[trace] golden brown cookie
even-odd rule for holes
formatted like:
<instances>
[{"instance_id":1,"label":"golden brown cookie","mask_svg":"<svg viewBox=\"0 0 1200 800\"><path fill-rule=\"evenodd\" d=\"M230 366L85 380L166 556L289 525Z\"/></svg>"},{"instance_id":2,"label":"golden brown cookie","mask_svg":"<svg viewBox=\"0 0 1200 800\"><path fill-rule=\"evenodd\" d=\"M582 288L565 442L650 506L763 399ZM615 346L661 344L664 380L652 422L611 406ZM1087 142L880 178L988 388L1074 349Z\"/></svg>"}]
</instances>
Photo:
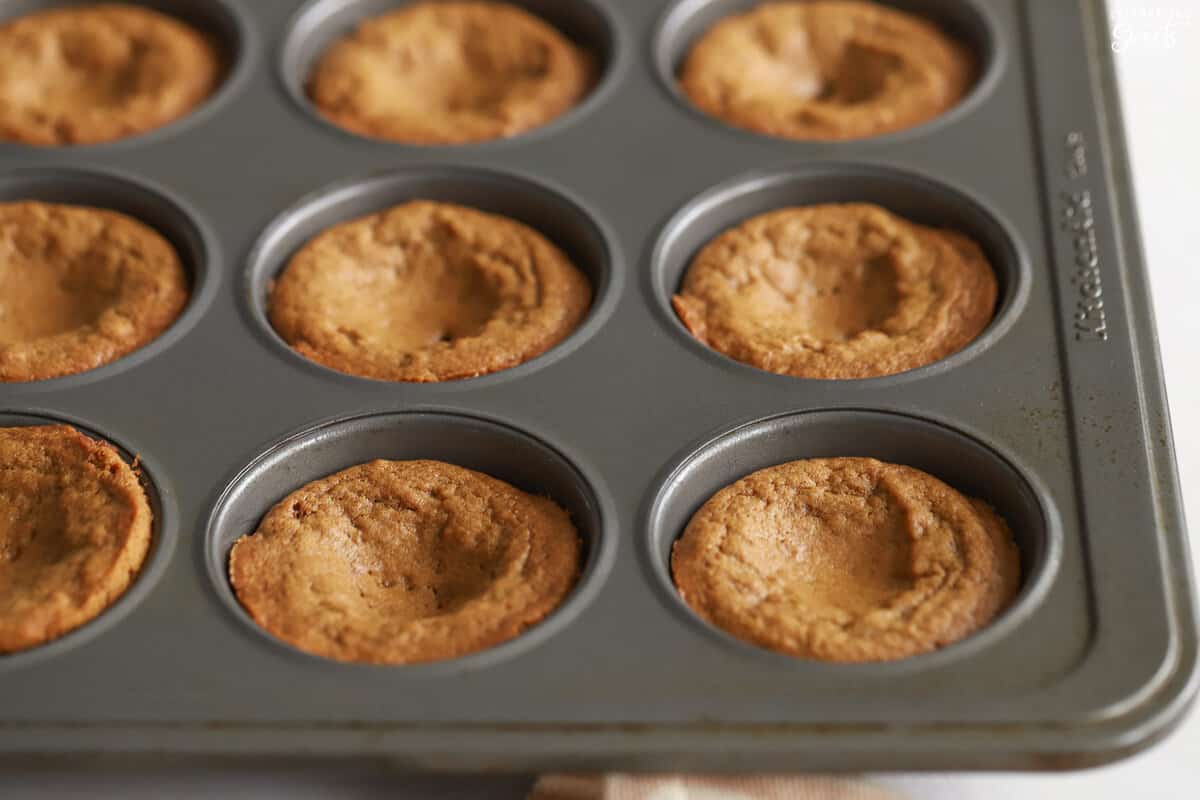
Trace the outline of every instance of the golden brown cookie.
<instances>
[{"instance_id":1,"label":"golden brown cookie","mask_svg":"<svg viewBox=\"0 0 1200 800\"><path fill-rule=\"evenodd\" d=\"M189 295L187 278L177 253L160 234L138 221L117 212L86 207L29 202L0 203L0 382L32 381L73 374L104 365L151 342L181 314Z\"/></svg>"},{"instance_id":2,"label":"golden brown cookie","mask_svg":"<svg viewBox=\"0 0 1200 800\"><path fill-rule=\"evenodd\" d=\"M898 10L865 0L795 0L765 3L751 11L720 20L692 48L679 74L682 90L700 110L737 127L784 138L838 140L868 137L912 127L936 117L958 103L974 83L976 70L973 54L930 22Z\"/></svg>"},{"instance_id":3,"label":"golden brown cookie","mask_svg":"<svg viewBox=\"0 0 1200 800\"><path fill-rule=\"evenodd\" d=\"M193 110L215 90L221 78L221 63L214 45L203 35L182 22L141 6L108 3L48 10L20 17L0 25L0 138L37 145L89 144L109 141L143 133L176 120Z\"/></svg>"},{"instance_id":4,"label":"golden brown cookie","mask_svg":"<svg viewBox=\"0 0 1200 800\"><path fill-rule=\"evenodd\" d=\"M308 94L319 112L336 125L361 135L415 144L459 144L513 136L551 121L578 103L591 88L593 68L590 57L546 22L508 3L476 2L418 2L364 21L354 32L332 45L319 60L308 82Z\"/></svg>"},{"instance_id":5,"label":"golden brown cookie","mask_svg":"<svg viewBox=\"0 0 1200 800\"><path fill-rule=\"evenodd\" d=\"M993 317L997 293L996 276L981 249L963 234L914 224L871 204L844 204L786 208L752 218L709 242L690 264L673 304L681 320L698 340L736 360L774 373L813 378L863 378L897 373L935 362L965 347L981 333Z\"/></svg>"},{"instance_id":6,"label":"golden brown cookie","mask_svg":"<svg viewBox=\"0 0 1200 800\"><path fill-rule=\"evenodd\" d=\"M259 625L278 638L302 650L336 660L400 664L455 658L508 641L550 614L573 588L579 573L580 539L566 512L549 499L530 495L483 473L436 461L386 461L376 460L307 484L281 501L266 516L257 531L236 541L230 556L230 576L237 598Z\"/></svg>"},{"instance_id":7,"label":"golden brown cookie","mask_svg":"<svg viewBox=\"0 0 1200 800\"><path fill-rule=\"evenodd\" d=\"M271 288L268 307L270 322L285 341L305 357L345 373L384 380L428 382L478 376L514 366L541 354L564 339L579 325L591 303L590 283L560 250L535 231L511 219L460 206L416 200L332 228L315 237L295 255Z\"/></svg>"},{"instance_id":8,"label":"golden brown cookie","mask_svg":"<svg viewBox=\"0 0 1200 800\"><path fill-rule=\"evenodd\" d=\"M95 618L125 592L145 561L151 539L152 513L144 491L134 471L109 444L93 440L66 424L29 427L0 428L0 654L29 649L56 638Z\"/></svg>"},{"instance_id":9,"label":"golden brown cookie","mask_svg":"<svg viewBox=\"0 0 1200 800\"><path fill-rule=\"evenodd\" d=\"M673 578L682 598L705 620L748 642L795 656L845 662L889 660L913 656L951 644L981 629L1012 603L1020 584L1019 556L1006 524L985 502L967 498L934 477L915 469L864 458L833 458L796 461L757 471L715 493L693 517L672 552Z\"/></svg>"}]
</instances>

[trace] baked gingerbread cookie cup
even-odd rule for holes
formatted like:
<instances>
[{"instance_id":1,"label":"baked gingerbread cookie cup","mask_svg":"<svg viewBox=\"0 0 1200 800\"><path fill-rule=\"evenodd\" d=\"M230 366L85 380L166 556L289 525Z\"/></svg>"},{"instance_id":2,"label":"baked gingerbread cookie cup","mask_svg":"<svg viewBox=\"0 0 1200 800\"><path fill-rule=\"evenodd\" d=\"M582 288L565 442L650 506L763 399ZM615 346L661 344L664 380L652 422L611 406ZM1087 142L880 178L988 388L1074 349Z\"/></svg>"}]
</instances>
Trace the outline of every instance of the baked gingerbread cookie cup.
<instances>
[{"instance_id":1,"label":"baked gingerbread cookie cup","mask_svg":"<svg viewBox=\"0 0 1200 800\"><path fill-rule=\"evenodd\" d=\"M268 288L267 315L271 325L285 342L306 358L344 373L381 380L417 382L446 381L489 374L521 364L558 345L581 324L592 304L592 285L561 249L535 230L515 220L460 205L417 200L335 226L315 236L294 255Z\"/></svg>"},{"instance_id":2,"label":"baked gingerbread cookie cup","mask_svg":"<svg viewBox=\"0 0 1200 800\"><path fill-rule=\"evenodd\" d=\"M869 378L899 373L937 362L963 349L985 330L995 315L999 283L989 259L976 241L956 231L916 224L872 203L848 203L790 207L755 216L713 238L691 261L671 302L678 317L695 338L728 357L763 370L798 377L830 379Z\"/></svg>"},{"instance_id":3,"label":"baked gingerbread cookie cup","mask_svg":"<svg viewBox=\"0 0 1200 800\"><path fill-rule=\"evenodd\" d=\"M575 586L580 574L581 538L566 511L547 498L531 495L486 474L440 461L375 461L352 467L300 487L271 509L255 532L236 541L229 555L229 578L238 601L258 625L277 638L305 652L341 661L399 665L458 658L511 640L552 613Z\"/></svg>"},{"instance_id":4,"label":"baked gingerbread cookie cup","mask_svg":"<svg viewBox=\"0 0 1200 800\"><path fill-rule=\"evenodd\" d=\"M0 428L0 653L12 653L37 647L70 632L100 615L130 587L145 561L152 541L153 513L137 473L110 444L92 439L67 424Z\"/></svg>"},{"instance_id":5,"label":"baked gingerbread cookie cup","mask_svg":"<svg viewBox=\"0 0 1200 800\"><path fill-rule=\"evenodd\" d=\"M319 57L307 80L306 94L318 113L339 128L367 137L417 145L467 144L514 136L549 123L580 103L593 88L598 70L594 56L544 20L512 4L490 0L415 2L363 21L352 32L331 44Z\"/></svg>"},{"instance_id":6,"label":"baked gingerbread cookie cup","mask_svg":"<svg viewBox=\"0 0 1200 800\"><path fill-rule=\"evenodd\" d=\"M955 643L980 630L1012 604L1020 585L1020 557L1007 524L986 502L966 497L936 478L917 469L866 458L823 458L790 462L759 470L718 491L693 515L671 553L672 578L682 599L700 618L747 642L797 657L840 662L884 661L911 657Z\"/></svg>"},{"instance_id":7,"label":"baked gingerbread cookie cup","mask_svg":"<svg viewBox=\"0 0 1200 800\"><path fill-rule=\"evenodd\" d=\"M224 67L216 42L186 23L141 5L118 3L99 3L52 9L25 15L0 24L0 140L47 146L103 143L146 133L186 116L211 96L223 80Z\"/></svg>"},{"instance_id":8,"label":"baked gingerbread cookie cup","mask_svg":"<svg viewBox=\"0 0 1200 800\"><path fill-rule=\"evenodd\" d=\"M679 68L678 84L685 97L701 111L732 126L767 135L798 140L846 140L870 137L912 128L940 116L961 102L977 81L977 59L970 49L929 20L871 0L769 0L749 11L720 20L694 42Z\"/></svg>"},{"instance_id":9,"label":"baked gingerbread cookie cup","mask_svg":"<svg viewBox=\"0 0 1200 800\"><path fill-rule=\"evenodd\" d=\"M23 201L0 204L0 382L27 382L71 375L106 365L146 345L163 333L183 312L190 294L189 281L178 253L160 233L139 221L111 210L81 206Z\"/></svg>"}]
</instances>

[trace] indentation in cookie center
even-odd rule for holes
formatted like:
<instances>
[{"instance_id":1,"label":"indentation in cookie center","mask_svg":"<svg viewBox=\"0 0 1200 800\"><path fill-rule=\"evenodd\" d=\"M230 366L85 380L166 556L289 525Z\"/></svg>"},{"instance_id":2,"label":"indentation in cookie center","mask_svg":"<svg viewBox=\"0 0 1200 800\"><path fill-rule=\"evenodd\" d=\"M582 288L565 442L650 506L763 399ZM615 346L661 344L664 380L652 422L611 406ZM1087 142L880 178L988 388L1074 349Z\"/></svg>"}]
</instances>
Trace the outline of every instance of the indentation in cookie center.
<instances>
[{"instance_id":1,"label":"indentation in cookie center","mask_svg":"<svg viewBox=\"0 0 1200 800\"><path fill-rule=\"evenodd\" d=\"M882 93L891 75L903 69L903 62L897 55L850 41L844 49L833 71L826 77L823 90L818 99L847 106L869 102Z\"/></svg>"},{"instance_id":2,"label":"indentation in cookie center","mask_svg":"<svg viewBox=\"0 0 1200 800\"><path fill-rule=\"evenodd\" d=\"M790 585L802 587L799 601L812 607L854 614L865 614L888 605L891 600L913 587L912 546L907 513L887 492L877 492L866 498L843 496L823 500L821 513L809 512L795 520L793 529L787 533L792 553L782 553L794 574Z\"/></svg>"},{"instance_id":3,"label":"indentation in cookie center","mask_svg":"<svg viewBox=\"0 0 1200 800\"><path fill-rule=\"evenodd\" d=\"M869 102L882 93L890 77L903 68L903 60L896 54L852 40L832 50L827 44L815 47L808 31L802 28L789 31L760 30L758 34L763 50L763 59L748 62L743 77L754 76L760 85L773 88L773 92L803 102L813 101L846 106Z\"/></svg>"},{"instance_id":4,"label":"indentation in cookie center","mask_svg":"<svg viewBox=\"0 0 1200 800\"><path fill-rule=\"evenodd\" d=\"M28 580L45 566L60 562L70 549L70 541L64 526L60 492L45 479L40 480L29 473L13 472L37 487L37 492L14 493L0 492L0 503L7 513L0 514L0 579L18 586L22 578ZM2 570L6 566L22 570L24 574L8 574Z\"/></svg>"},{"instance_id":5,"label":"indentation in cookie center","mask_svg":"<svg viewBox=\"0 0 1200 800\"><path fill-rule=\"evenodd\" d=\"M901 299L895 267L890 258L883 256L839 263L823 260L806 259L802 262L776 258L765 267L767 280L787 298L790 306L790 321L800 333L828 341L844 341L865 331L878 329L896 313Z\"/></svg>"},{"instance_id":6,"label":"indentation in cookie center","mask_svg":"<svg viewBox=\"0 0 1200 800\"><path fill-rule=\"evenodd\" d=\"M116 302L116 287L103 285L97 276L67 275L44 264L16 261L10 262L8 269L0 269L0 346L30 341L76 330L96 323L104 312Z\"/></svg>"},{"instance_id":7,"label":"indentation in cookie center","mask_svg":"<svg viewBox=\"0 0 1200 800\"><path fill-rule=\"evenodd\" d=\"M507 41L494 41L498 35L480 31L474 35L464 32L457 41L450 37L418 42L394 51L390 71L376 73L371 83L363 87L378 107L410 111L438 109L451 113L491 113L514 97L532 91L537 82L543 79L549 67L547 51L535 42L520 42L506 50Z\"/></svg>"},{"instance_id":8,"label":"indentation in cookie center","mask_svg":"<svg viewBox=\"0 0 1200 800\"><path fill-rule=\"evenodd\" d=\"M489 283L474 256L463 254L452 254L444 258L426 259L394 269L375 269L364 275L344 298L335 319L340 317L338 327L353 338L385 342L397 351L410 352L480 334L499 309L500 299L494 287Z\"/></svg>"},{"instance_id":9,"label":"indentation in cookie center","mask_svg":"<svg viewBox=\"0 0 1200 800\"><path fill-rule=\"evenodd\" d=\"M327 579L336 584L344 581L342 589L321 592L332 598L342 597L348 605L368 608L398 624L454 613L488 592L504 568L504 550L495 552L473 539L450 520L428 520L414 523L401 517L393 520L395 529L373 531L369 523L362 532L348 531L327 537L327 562L331 567Z\"/></svg>"}]
</instances>

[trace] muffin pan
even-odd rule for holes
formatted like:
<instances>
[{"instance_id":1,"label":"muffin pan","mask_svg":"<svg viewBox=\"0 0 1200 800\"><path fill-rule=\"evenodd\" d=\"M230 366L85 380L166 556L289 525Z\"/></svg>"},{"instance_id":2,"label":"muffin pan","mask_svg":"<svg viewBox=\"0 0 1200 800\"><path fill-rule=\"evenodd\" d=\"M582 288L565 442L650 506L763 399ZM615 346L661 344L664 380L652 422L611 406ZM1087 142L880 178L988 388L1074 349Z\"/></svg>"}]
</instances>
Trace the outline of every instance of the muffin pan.
<instances>
[{"instance_id":1,"label":"muffin pan","mask_svg":"<svg viewBox=\"0 0 1200 800\"><path fill-rule=\"evenodd\" d=\"M935 17L979 52L981 82L957 110L911 131L847 143L787 142L733 129L689 109L671 85L672 66L707 23L753 4L732 0L547 0L519 2L597 52L605 70L585 103L547 126L513 139L458 147L415 147L355 137L318 120L302 97L303 73L323 42L393 2L158 0L149 4L213 31L231 58L225 86L196 114L147 135L104 145L49 150L0 143L0 196L109 206L155 226L180 249L194 289L183 317L152 346L96 371L44 382L0 385L4 425L67 419L139 456L160 517L149 565L127 594L95 621L43 648L0 658L0 753L154 752L385 755L422 768L798 770L928 768L1063 768L1114 759L1158 739L1180 717L1195 689L1196 628L1167 416L1126 168L1102 4L980 0L907 0L893 4ZM935 653L890 663L839 665L793 659L749 646L703 624L675 596L666 565L670 546L692 512L716 489L755 469L789 459L865 454L920 467L1003 512L1023 551L1024 583L1016 604L983 632ZM314 478L374 457L435 457L482 470L568 507L586 543L580 584L552 617L504 646L453 661L399 668L335 663L292 650L255 627L234 600L224 569L229 546L287 492ZM294 355L264 320L265 286L304 240L327 226L416 196L463 203L518 218L555 240L593 281L596 302L583 325L559 347L519 367L483 377L439 384L392 384L339 374ZM1002 293L995 321L974 344L944 361L899 375L854 381L816 381L771 374L734 362L692 340L669 309L669 298L695 249L724 228L779 205L870 200L920 222L957 227L980 241L996 267ZM7 3L0 17L66 3Z\"/></svg>"}]
</instances>

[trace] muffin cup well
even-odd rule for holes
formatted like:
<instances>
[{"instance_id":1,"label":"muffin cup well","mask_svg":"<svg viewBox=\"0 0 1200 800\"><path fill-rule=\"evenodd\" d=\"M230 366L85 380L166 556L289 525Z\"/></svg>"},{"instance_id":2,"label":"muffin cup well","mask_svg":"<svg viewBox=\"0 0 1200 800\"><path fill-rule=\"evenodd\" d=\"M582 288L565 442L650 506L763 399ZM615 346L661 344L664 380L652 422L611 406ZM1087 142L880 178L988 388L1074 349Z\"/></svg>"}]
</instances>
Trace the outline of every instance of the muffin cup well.
<instances>
[{"instance_id":1,"label":"muffin cup well","mask_svg":"<svg viewBox=\"0 0 1200 800\"><path fill-rule=\"evenodd\" d=\"M156 11L184 22L209 37L216 47L223 70L220 83L212 94L185 115L160 127L106 142L42 148L38 150L99 150L149 144L161 136L169 135L199 122L225 104L234 92L250 75L252 54L255 50L252 29L241 10L230 0L121 0ZM0 23L33 13L72 6L95 5L91 0L11 0L0 7ZM31 147L22 143L0 141L0 147Z\"/></svg>"},{"instance_id":2,"label":"muffin cup well","mask_svg":"<svg viewBox=\"0 0 1200 800\"><path fill-rule=\"evenodd\" d=\"M894 375L852 379L855 383L864 381L895 382L942 372L975 357L1001 338L1019 317L1028 299L1031 279L1029 262L1013 228L981 201L961 190L920 175L880 165L832 163L753 173L714 187L688 203L667 223L653 251L649 281L654 301L667 324L689 344L724 366L740 370L764 371L726 356L696 339L684 326L670 303L695 255L714 238L754 216L787 207L831 203L874 203L914 223L961 232L980 244L995 273L998 286L996 309L991 322L974 341L946 358ZM778 375L783 380L814 380L788 375Z\"/></svg>"},{"instance_id":3,"label":"muffin cup well","mask_svg":"<svg viewBox=\"0 0 1200 800\"><path fill-rule=\"evenodd\" d=\"M181 314L163 333L144 346L102 366L70 375L42 380L1 384L6 392L35 391L72 388L92 381L106 378L138 365L170 348L194 326L214 299L220 274L214 237L194 212L177 196L164 189L109 172L42 167L16 170L0 176L0 202L32 201L94 207L122 213L153 228L167 240L178 254L189 283L189 298Z\"/></svg>"},{"instance_id":4,"label":"muffin cup well","mask_svg":"<svg viewBox=\"0 0 1200 800\"><path fill-rule=\"evenodd\" d=\"M972 51L978 64L975 83L959 103L939 116L907 129L864 138L835 142L836 146L851 146L859 142L890 140L925 133L941 125L952 122L982 102L998 82L1006 60L1006 50L996 21L980 0L881 0L882 4L932 21ZM693 45L716 23L728 17L748 12L763 4L763 0L676 0L661 18L654 36L651 57L661 83L678 102L701 119L747 136L779 141L793 147L814 143L822 146L830 143L817 140L796 140L770 136L733 126L698 109L680 88L678 74Z\"/></svg>"},{"instance_id":5,"label":"muffin cup well","mask_svg":"<svg viewBox=\"0 0 1200 800\"><path fill-rule=\"evenodd\" d=\"M394 669L434 674L450 670L484 666L512 657L542 641L570 623L595 596L613 561L616 542L611 529L613 514L598 483L545 442L502 423L458 412L421 411L356 416L322 423L279 441L243 469L224 491L209 519L204 549L208 574L220 599L239 620L265 639L306 659L343 668ZM336 662L298 650L278 640L255 623L238 602L228 575L229 552L237 538L254 532L263 516L287 494L314 480L375 459L398 460L433 459L479 471L532 494L549 497L567 511L580 536L582 562L578 581L561 605L544 620L520 635L500 645L455 659L397 667Z\"/></svg>"},{"instance_id":6,"label":"muffin cup well","mask_svg":"<svg viewBox=\"0 0 1200 800\"><path fill-rule=\"evenodd\" d=\"M323 125L361 141L377 142L391 147L436 148L486 147L503 142L526 140L554 130L560 125L574 119L595 104L602 90L607 90L614 79L619 39L614 18L604 6L592 0L505 0L550 24L591 55L596 61L596 78L590 92L573 108L545 124L511 137L464 144L419 145L367 137L339 128L319 114L308 96L306 88L310 73L320 57L331 44L352 32L360 22L413 3L417 0L311 0L293 16L280 55L279 69L284 88L298 106Z\"/></svg>"},{"instance_id":7,"label":"muffin cup well","mask_svg":"<svg viewBox=\"0 0 1200 800\"><path fill-rule=\"evenodd\" d=\"M1061 557L1062 533L1055 506L1046 491L1008 457L967 435L933 421L898 413L863 410L822 410L776 416L743 424L720 434L688 452L670 466L651 503L647 521L647 553L654 580L672 604L694 624L733 646L766 658L796 660L791 656L757 647L703 621L681 600L673 581L670 564L672 548L693 515L715 492L760 469L800 459L840 457L868 457L923 470L968 496L989 502L1007 522L1021 555L1021 588L1012 606L975 634L934 652L894 661L863 664L833 664L831 668L881 672L930 666L978 652L1016 628L1035 611L1055 577Z\"/></svg>"},{"instance_id":8,"label":"muffin cup well","mask_svg":"<svg viewBox=\"0 0 1200 800\"><path fill-rule=\"evenodd\" d=\"M178 513L169 491L161 491L155 477L163 474L151 457L99 432L90 424L70 418L33 411L0 411L0 427L21 427L63 424L72 426L85 435L113 446L124 461L135 467L153 516L150 547L138 573L123 593L94 618L54 639L36 647L10 654L0 654L0 673L27 667L58 656L89 641L117 624L147 597L166 568L178 537Z\"/></svg>"},{"instance_id":9,"label":"muffin cup well","mask_svg":"<svg viewBox=\"0 0 1200 800\"><path fill-rule=\"evenodd\" d=\"M515 219L539 232L564 251L573 264L586 276L592 287L592 305L580 326L548 351L514 367L473 378L405 386L477 385L517 377L566 355L594 333L615 308L624 272L615 266L616 249L611 236L581 204L551 188L513 174L471 167L419 166L353 179L313 192L274 220L265 231L251 253L245 280L246 307L255 324L282 354L328 377L387 385L393 383L342 373L305 358L290 347L272 327L267 315L267 300L271 282L299 249L315 236L332 226L414 200L428 200L458 204Z\"/></svg>"}]
</instances>

